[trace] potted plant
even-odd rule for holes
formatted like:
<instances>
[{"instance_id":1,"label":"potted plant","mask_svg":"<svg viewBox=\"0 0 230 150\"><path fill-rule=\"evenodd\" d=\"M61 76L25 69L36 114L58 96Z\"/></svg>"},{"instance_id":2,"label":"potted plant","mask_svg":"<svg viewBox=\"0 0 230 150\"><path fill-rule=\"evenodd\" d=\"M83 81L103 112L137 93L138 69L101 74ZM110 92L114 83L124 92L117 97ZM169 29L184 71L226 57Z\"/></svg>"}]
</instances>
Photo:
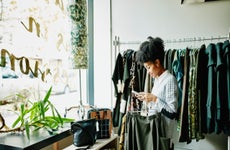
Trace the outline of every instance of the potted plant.
<instances>
[{"instance_id":1,"label":"potted plant","mask_svg":"<svg viewBox=\"0 0 230 150\"><path fill-rule=\"evenodd\" d=\"M69 123L74 121L74 119L61 117L61 116L58 111L55 107L50 101L49 98L52 90L52 86L47 92L44 98L41 100L34 102L29 101L29 106L25 107L25 106L22 102L18 115L17 119L13 122L12 128L18 128L21 130L25 130L27 136L29 140L30 138L30 131L33 127L33 130L38 130L42 128L46 129L51 135L66 123Z\"/></svg>"}]
</instances>

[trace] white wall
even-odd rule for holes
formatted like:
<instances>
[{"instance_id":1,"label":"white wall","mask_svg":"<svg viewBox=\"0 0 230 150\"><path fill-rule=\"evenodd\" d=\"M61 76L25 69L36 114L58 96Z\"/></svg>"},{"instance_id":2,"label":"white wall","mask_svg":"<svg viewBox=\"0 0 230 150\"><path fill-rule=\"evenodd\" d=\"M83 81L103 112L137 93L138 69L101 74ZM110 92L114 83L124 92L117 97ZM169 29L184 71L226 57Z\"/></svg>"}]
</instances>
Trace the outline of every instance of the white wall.
<instances>
[{"instance_id":1,"label":"white wall","mask_svg":"<svg viewBox=\"0 0 230 150\"><path fill-rule=\"evenodd\" d=\"M95 30L95 42L94 53L99 55L95 57L95 104L108 105L110 96L111 90L111 74L116 56L114 56L116 47L112 46L112 51L110 51L110 44L111 40L114 40L115 36L119 36L121 42L144 41L150 35L154 37L158 36L166 40L200 37L204 37L208 38L222 36L227 36L230 28L230 0L222 0L214 2L196 3L185 4L181 5L179 0L112 0L112 39L110 39L109 8L109 0L94 0L95 12ZM177 149L190 149L197 150L201 149L218 150L227 150L227 137L224 135L208 135L205 139L199 142L193 141L191 144L181 143L176 144ZM127 48L138 49L139 44L129 44L127 45L121 45L119 50L126 50ZM191 43L186 43L179 45L183 49ZM175 45L167 43L166 48L173 48ZM192 43L194 45L200 45L204 43Z\"/></svg>"},{"instance_id":2,"label":"white wall","mask_svg":"<svg viewBox=\"0 0 230 150\"><path fill-rule=\"evenodd\" d=\"M110 36L110 1L108 0L95 0L94 3L94 87L95 85L94 92L94 104L98 107L111 107L111 63L110 59L111 55Z\"/></svg>"},{"instance_id":3,"label":"white wall","mask_svg":"<svg viewBox=\"0 0 230 150\"><path fill-rule=\"evenodd\" d=\"M159 36L165 39L169 39L189 37L207 37L214 36L227 35L230 27L230 0L222 1L201 3L185 4L181 5L180 1L164 0L159 1L159 0L117 0L112 2L112 6L113 10L112 14L113 28L113 36L117 35L121 37L121 41L142 41L146 39L148 35L155 36Z\"/></svg>"}]
</instances>

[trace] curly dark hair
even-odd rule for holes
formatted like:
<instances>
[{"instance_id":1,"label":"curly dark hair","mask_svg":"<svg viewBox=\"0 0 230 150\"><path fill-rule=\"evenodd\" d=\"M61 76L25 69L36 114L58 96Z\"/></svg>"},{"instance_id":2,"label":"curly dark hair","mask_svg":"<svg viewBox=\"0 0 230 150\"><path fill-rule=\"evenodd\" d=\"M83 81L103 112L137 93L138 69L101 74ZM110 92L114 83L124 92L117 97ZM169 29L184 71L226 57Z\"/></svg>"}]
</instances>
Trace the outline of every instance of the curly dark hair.
<instances>
[{"instance_id":1,"label":"curly dark hair","mask_svg":"<svg viewBox=\"0 0 230 150\"><path fill-rule=\"evenodd\" d=\"M164 46L164 41L160 38L158 37L154 38L150 36L149 36L147 41L142 42L139 49L136 54L136 61L141 64L146 63L144 62L149 62L149 61L153 62L157 59L159 59L161 64L163 64L164 60L164 53L165 55Z\"/></svg>"}]
</instances>

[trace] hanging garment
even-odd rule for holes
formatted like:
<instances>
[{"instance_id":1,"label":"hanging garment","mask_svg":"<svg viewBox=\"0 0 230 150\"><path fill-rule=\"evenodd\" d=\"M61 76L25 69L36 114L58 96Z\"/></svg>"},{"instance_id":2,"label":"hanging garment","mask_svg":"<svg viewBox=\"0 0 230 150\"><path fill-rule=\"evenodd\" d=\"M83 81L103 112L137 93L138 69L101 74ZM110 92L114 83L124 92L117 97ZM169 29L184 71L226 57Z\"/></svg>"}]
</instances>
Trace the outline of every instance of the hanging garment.
<instances>
[{"instance_id":1,"label":"hanging garment","mask_svg":"<svg viewBox=\"0 0 230 150\"><path fill-rule=\"evenodd\" d=\"M169 49L168 56L168 62L167 60L168 66L167 64L168 69L166 70L170 70L168 71L174 75L173 72L174 74L173 69L173 65L172 64L176 50L175 49L171 49L170 51Z\"/></svg>"},{"instance_id":2,"label":"hanging garment","mask_svg":"<svg viewBox=\"0 0 230 150\"><path fill-rule=\"evenodd\" d=\"M207 129L208 133L210 133L214 132L215 123L216 113L216 78L216 74L215 70L216 64L216 51L215 44L211 43L211 45L210 43L205 51L208 56L208 64L207 66L208 70L208 74L207 97L207 101L206 105L207 109Z\"/></svg>"},{"instance_id":3,"label":"hanging garment","mask_svg":"<svg viewBox=\"0 0 230 150\"><path fill-rule=\"evenodd\" d=\"M166 51L165 50L164 59L164 68L167 69L168 69L168 58L169 52L172 50L170 49Z\"/></svg>"},{"instance_id":4,"label":"hanging garment","mask_svg":"<svg viewBox=\"0 0 230 150\"><path fill-rule=\"evenodd\" d=\"M225 65L224 62L223 58L224 50L222 49L223 45L224 44L220 42L216 44L216 80L217 78L216 84L217 88L215 89L217 90L216 93L216 120L215 133L219 134L222 131L223 127L222 129L223 121L228 117L224 117L227 115L227 104L228 106L226 99L227 99L226 82L226 71L224 65Z\"/></svg>"},{"instance_id":5,"label":"hanging garment","mask_svg":"<svg viewBox=\"0 0 230 150\"><path fill-rule=\"evenodd\" d=\"M132 53L135 51L133 50L130 49L126 50L123 54L123 58L122 56L123 62L123 69L124 67L122 81L123 88L122 92L123 91L121 96L120 103L120 108L119 112L120 110L118 125L118 135L120 135L121 131L122 123L122 119L124 115L126 112L127 104L130 93L130 89L129 86L131 78L130 75L130 70L132 63Z\"/></svg>"},{"instance_id":6,"label":"hanging garment","mask_svg":"<svg viewBox=\"0 0 230 150\"><path fill-rule=\"evenodd\" d=\"M174 56L174 59L172 63L173 73L175 76L177 80L178 86L178 108L177 113L178 111L178 116L180 116L180 112L182 100L182 96L183 80L183 56L184 58L183 53L184 50L177 50Z\"/></svg>"},{"instance_id":7,"label":"hanging garment","mask_svg":"<svg viewBox=\"0 0 230 150\"><path fill-rule=\"evenodd\" d=\"M119 125L120 111L120 107L121 99L123 91L123 86L124 86L122 81L123 75L123 69L124 71L123 64L123 59L120 53L119 53L117 57L115 66L114 71L112 76L112 80L114 85L114 89L115 93L114 93L116 98L115 107L114 105L112 117L113 127L117 127Z\"/></svg>"},{"instance_id":8,"label":"hanging garment","mask_svg":"<svg viewBox=\"0 0 230 150\"><path fill-rule=\"evenodd\" d=\"M124 70L124 76L126 76L129 82L126 83L125 87L127 87L127 92L128 98L126 102L126 108L124 112L120 112L122 113L120 117L122 117L122 119L119 126L118 132L121 137L120 143L120 149L122 149L124 144L122 139L124 139L124 131L123 133L124 127L125 115L128 111L133 110L140 110L143 102L137 99L133 99L132 92L131 92L132 90L139 91L143 91L144 87L146 73L146 69L141 65L137 64L135 57L136 52L132 51L134 52L130 53L131 57L129 56L128 58L132 60L127 61L132 64L128 64L124 66L126 66ZM126 69L127 65L128 65L129 70ZM129 49L128 51L130 51ZM126 58L127 60L127 57Z\"/></svg>"},{"instance_id":9,"label":"hanging garment","mask_svg":"<svg viewBox=\"0 0 230 150\"><path fill-rule=\"evenodd\" d=\"M132 54L132 65L130 71L130 76L131 80L129 86L130 90L133 91L141 92L144 91L145 85L146 70L143 65L138 64L136 61L136 52L135 52L133 53ZM141 101L134 96L132 92L130 92L129 100L128 103L128 107L127 111L130 111L130 108L132 108L132 110L141 110L141 108L143 101Z\"/></svg>"},{"instance_id":10,"label":"hanging garment","mask_svg":"<svg viewBox=\"0 0 230 150\"><path fill-rule=\"evenodd\" d=\"M226 74L226 78L223 80L226 82L227 100L226 98L227 104L226 107L227 105L225 116L226 114L225 118L226 117L223 121L223 132L229 136L230 134L230 91L229 93L230 89L230 44L228 40L226 40L225 42L224 40L223 47L224 53L223 58L224 56L224 61Z\"/></svg>"},{"instance_id":11,"label":"hanging garment","mask_svg":"<svg viewBox=\"0 0 230 150\"><path fill-rule=\"evenodd\" d=\"M141 84L141 78L139 78L139 74L138 74L139 72L137 70L137 65L135 59L135 53L137 52L133 52L132 55L132 64L130 70L130 75L131 81L130 79L129 87L130 91L137 91L141 90L139 88ZM138 100L134 95L134 93L130 92L130 93L127 106L127 112L133 110L131 111L136 110L140 110L142 101Z\"/></svg>"},{"instance_id":12,"label":"hanging garment","mask_svg":"<svg viewBox=\"0 0 230 150\"><path fill-rule=\"evenodd\" d=\"M198 105L197 94L196 86L197 88L197 81L196 76L197 70L196 65L198 49L192 49L191 48L189 56L190 54L189 76L189 82L188 89L189 87L188 94L188 113L190 117L189 118L189 128L190 130L189 135L190 133L189 137L192 139L196 138L196 134L198 126L197 115L198 114L197 109Z\"/></svg>"},{"instance_id":13,"label":"hanging garment","mask_svg":"<svg viewBox=\"0 0 230 150\"><path fill-rule=\"evenodd\" d=\"M122 123L120 136L119 141L119 150L124 150L125 148L124 143L125 145L125 132L126 118L126 114L125 114L122 119Z\"/></svg>"},{"instance_id":14,"label":"hanging garment","mask_svg":"<svg viewBox=\"0 0 230 150\"><path fill-rule=\"evenodd\" d=\"M131 112L130 111L127 115L126 122L126 126L125 149L128 150L169 150L170 148L170 139L165 137L165 135L164 120L162 119L160 114L158 114L150 116L142 116L137 113Z\"/></svg>"},{"instance_id":15,"label":"hanging garment","mask_svg":"<svg viewBox=\"0 0 230 150\"><path fill-rule=\"evenodd\" d=\"M224 59L226 66L225 64L226 73L226 77L227 91L230 91L230 44L228 40L226 41L225 41L223 45L224 53ZM230 121L230 92L228 92L227 101L228 99L228 121Z\"/></svg>"},{"instance_id":16,"label":"hanging garment","mask_svg":"<svg viewBox=\"0 0 230 150\"><path fill-rule=\"evenodd\" d=\"M188 92L189 74L189 49L187 48L185 52L184 61L184 66L183 86L182 100L181 111L180 122L179 129L180 127L179 134L179 142L185 142L189 143L191 142L191 138L189 136L188 119L188 100Z\"/></svg>"},{"instance_id":17,"label":"hanging garment","mask_svg":"<svg viewBox=\"0 0 230 150\"><path fill-rule=\"evenodd\" d=\"M124 83L124 89L122 97L122 99L126 101L126 103L130 94L130 81L132 77L131 78L130 70L132 66L132 55L134 52L134 50L129 49L125 51L123 55L124 65L123 81ZM125 110L124 111L125 113Z\"/></svg>"},{"instance_id":18,"label":"hanging garment","mask_svg":"<svg viewBox=\"0 0 230 150\"><path fill-rule=\"evenodd\" d=\"M126 49L128 50L124 51L123 58L123 66L124 70L123 71L123 75L122 80L123 90L120 101L120 112L118 124L118 133L119 135L121 131L122 119L127 110L127 109L129 106L130 101L131 97L131 91L134 90L139 92L140 91L144 91L146 71L145 67L136 63L135 56L136 52L135 51L131 49ZM142 102L140 100L140 106Z\"/></svg>"},{"instance_id":19,"label":"hanging garment","mask_svg":"<svg viewBox=\"0 0 230 150\"><path fill-rule=\"evenodd\" d=\"M196 138L197 141L204 138L204 137L203 133L207 133L206 123L207 117L206 101L207 99L207 78L208 80L207 73L207 61L208 59L205 53L206 46L203 44L199 50L197 56L198 54L196 65L196 70L197 88L196 86L197 98L198 103L197 106L197 120L198 124Z\"/></svg>"},{"instance_id":20,"label":"hanging garment","mask_svg":"<svg viewBox=\"0 0 230 150\"><path fill-rule=\"evenodd\" d=\"M147 72L143 65L140 65L135 62L136 66L136 73L137 77L138 87L134 87L136 88L133 90L138 91L144 91L145 87L145 83L146 77Z\"/></svg>"}]
</instances>

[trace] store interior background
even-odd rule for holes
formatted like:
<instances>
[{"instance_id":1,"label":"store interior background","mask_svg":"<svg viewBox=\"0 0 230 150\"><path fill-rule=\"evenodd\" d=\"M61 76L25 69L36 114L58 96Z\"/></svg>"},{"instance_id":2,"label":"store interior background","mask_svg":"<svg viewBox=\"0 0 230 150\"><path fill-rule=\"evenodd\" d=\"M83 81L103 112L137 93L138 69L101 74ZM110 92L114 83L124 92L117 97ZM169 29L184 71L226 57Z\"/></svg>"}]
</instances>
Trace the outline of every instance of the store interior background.
<instances>
[{"instance_id":1,"label":"store interior background","mask_svg":"<svg viewBox=\"0 0 230 150\"><path fill-rule=\"evenodd\" d=\"M58 95L52 96L52 101L61 113L62 115L64 113L64 109L75 105L79 105L79 101L82 100L84 104L90 103L98 107L106 107L113 108L115 101L113 85L111 79L115 63L116 57L120 50L121 54L124 50L129 49L138 50L139 44L140 42L145 41L148 36L160 37L164 40L175 40L187 38L213 38L222 36L229 37L230 27L230 0L219 0L207 2L201 2L201 0L185 0L182 5L180 0L125 0L88 0L89 12L89 18L88 22L89 28L89 39L90 37L89 48L90 70L81 69L81 79L78 73L77 75L75 83L81 83L81 87L79 86L76 93ZM228 137L222 134L220 135L212 134L205 136L205 139L198 142L194 141L190 144L184 143L175 143L176 149L195 150L201 150L205 149L212 150L226 150L228 143ZM179 43L165 43L166 49L175 48L198 47L204 44L222 42L223 40L214 40L210 41L193 42ZM114 45L115 37L119 37L121 43L118 48ZM24 42L24 44L30 44L30 37L27 39L23 39L29 43ZM64 32L67 26L59 25ZM17 51L16 55L21 56L20 51ZM2 48L6 48L10 51L10 47L0 47ZM50 57L45 52L44 56ZM50 44L52 45L57 44L55 42ZM28 21L24 17L24 22ZM0 29L0 33L5 32ZM15 41L20 45L20 41ZM30 55L34 55L32 50ZM45 11L42 15L46 15ZM58 101L56 96L59 96ZM17 29L12 29L13 31Z\"/></svg>"},{"instance_id":2,"label":"store interior background","mask_svg":"<svg viewBox=\"0 0 230 150\"><path fill-rule=\"evenodd\" d=\"M111 74L113 71L115 60L119 48L121 54L124 50L129 49L138 50L139 44L134 44L144 41L150 35L154 37L158 36L165 40L177 40L187 38L211 38L223 36L228 37L230 30L230 0L220 0L208 2L201 2L194 0L185 0L182 5L180 0L175 1L169 0L141 0L143 1L135 0L116 0L112 1L104 0L98 0L94 2L94 69L94 82L95 86L94 91L95 97L94 99L96 104L104 106L108 103L108 96L112 95L111 99L113 100L112 107L114 102L113 92L111 94L108 87L112 87L111 91L113 91L113 86L107 81L111 80ZM201 150L205 149L214 150L227 150L228 138L226 135L220 135L212 134L210 135L206 135L205 139L198 142L194 141L190 144L184 143L176 143L177 149L186 149ZM209 41L178 43L165 43L166 49L175 48L198 47L205 44L221 42L224 40L209 40ZM119 38L121 43L118 48L113 45L114 44L115 36ZM103 99L106 102L102 102Z\"/></svg>"}]
</instances>

